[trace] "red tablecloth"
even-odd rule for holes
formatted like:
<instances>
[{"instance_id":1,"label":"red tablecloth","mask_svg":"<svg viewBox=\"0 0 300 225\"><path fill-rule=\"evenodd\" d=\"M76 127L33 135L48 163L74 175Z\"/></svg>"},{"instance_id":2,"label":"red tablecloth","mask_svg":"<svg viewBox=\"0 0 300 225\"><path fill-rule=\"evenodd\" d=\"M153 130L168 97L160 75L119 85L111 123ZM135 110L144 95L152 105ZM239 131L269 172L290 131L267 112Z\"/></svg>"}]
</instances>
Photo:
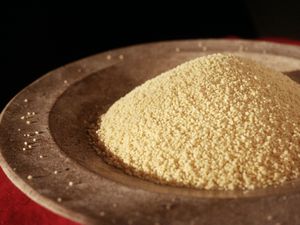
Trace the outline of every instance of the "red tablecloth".
<instances>
[{"instance_id":1,"label":"red tablecloth","mask_svg":"<svg viewBox=\"0 0 300 225\"><path fill-rule=\"evenodd\" d=\"M72 222L57 215L44 208L31 200L20 191L10 182L1 169L0 170L0 225L54 225L76 225L77 223ZM270 41L282 43L300 45L300 41L286 39L284 38L262 38L258 40ZM231 38L236 38L234 37L228 37Z\"/></svg>"}]
</instances>

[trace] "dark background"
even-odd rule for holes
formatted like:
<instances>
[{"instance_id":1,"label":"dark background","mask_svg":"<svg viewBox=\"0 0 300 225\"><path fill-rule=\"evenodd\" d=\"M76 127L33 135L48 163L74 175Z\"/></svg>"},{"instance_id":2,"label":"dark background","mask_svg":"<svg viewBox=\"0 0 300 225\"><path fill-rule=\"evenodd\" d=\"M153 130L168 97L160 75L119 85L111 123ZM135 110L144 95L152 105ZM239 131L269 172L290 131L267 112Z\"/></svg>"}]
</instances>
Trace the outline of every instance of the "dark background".
<instances>
[{"instance_id":1,"label":"dark background","mask_svg":"<svg viewBox=\"0 0 300 225\"><path fill-rule=\"evenodd\" d=\"M198 1L197 4L184 1L178 2L174 1L165 5L161 3L143 1L134 4L127 1L123 4L116 2L107 2L94 6L81 5L75 9L70 7L58 7L43 6L36 4L34 6L2 8L0 25L1 47L0 51L4 59L4 66L1 71L1 96L0 109L21 89L43 74L55 68L86 56L110 49L139 43L163 40L195 38L218 38L232 36L250 39L262 37L284 37L294 39L300 39L300 1L260 0L230 0L225 1Z\"/></svg>"}]
</instances>

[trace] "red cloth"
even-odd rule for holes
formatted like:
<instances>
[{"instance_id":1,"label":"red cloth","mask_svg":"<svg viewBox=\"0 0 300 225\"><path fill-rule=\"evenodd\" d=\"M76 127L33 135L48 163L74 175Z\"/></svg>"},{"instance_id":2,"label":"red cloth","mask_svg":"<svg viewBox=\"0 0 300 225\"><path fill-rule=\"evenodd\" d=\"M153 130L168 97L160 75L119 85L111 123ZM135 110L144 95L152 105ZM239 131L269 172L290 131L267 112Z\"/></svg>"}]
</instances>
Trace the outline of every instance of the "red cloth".
<instances>
[{"instance_id":1,"label":"red cloth","mask_svg":"<svg viewBox=\"0 0 300 225\"><path fill-rule=\"evenodd\" d=\"M10 182L2 170L0 168L0 225L62 225L77 225L77 223L72 222L66 219L51 212L33 201L26 196Z\"/></svg>"},{"instance_id":2,"label":"red cloth","mask_svg":"<svg viewBox=\"0 0 300 225\"><path fill-rule=\"evenodd\" d=\"M15 187L8 179L0 168L0 225L54 225L77 225L77 223L72 222L53 213L39 205L31 200ZM293 40L282 38L260 38L259 40L269 41L290 44L300 45L300 41ZM228 38L236 38L232 36Z\"/></svg>"}]
</instances>

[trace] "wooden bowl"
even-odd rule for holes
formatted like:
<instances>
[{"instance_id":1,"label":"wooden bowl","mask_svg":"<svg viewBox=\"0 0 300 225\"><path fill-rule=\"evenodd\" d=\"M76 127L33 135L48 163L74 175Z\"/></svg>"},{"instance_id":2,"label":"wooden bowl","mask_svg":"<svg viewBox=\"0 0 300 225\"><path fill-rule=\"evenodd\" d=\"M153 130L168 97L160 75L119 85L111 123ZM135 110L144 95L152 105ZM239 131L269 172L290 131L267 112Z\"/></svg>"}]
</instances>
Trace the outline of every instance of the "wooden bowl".
<instances>
[{"instance_id":1,"label":"wooden bowl","mask_svg":"<svg viewBox=\"0 0 300 225\"><path fill-rule=\"evenodd\" d=\"M67 65L50 72L27 87L11 100L1 114L0 133L0 162L4 171L14 184L33 200L53 211L72 220L87 224L127 224L150 225L216 224L240 225L271 224L300 224L300 180L289 182L281 186L247 192L239 191L208 191L159 185L127 175L121 171L105 163L92 146L88 132L91 125L96 122L99 113L104 113L115 101L141 83L187 60L200 56L217 52L229 52L251 58L285 73L295 80L300 82L300 48L291 46L252 41L226 40L183 40L139 45L98 54Z\"/></svg>"}]
</instances>

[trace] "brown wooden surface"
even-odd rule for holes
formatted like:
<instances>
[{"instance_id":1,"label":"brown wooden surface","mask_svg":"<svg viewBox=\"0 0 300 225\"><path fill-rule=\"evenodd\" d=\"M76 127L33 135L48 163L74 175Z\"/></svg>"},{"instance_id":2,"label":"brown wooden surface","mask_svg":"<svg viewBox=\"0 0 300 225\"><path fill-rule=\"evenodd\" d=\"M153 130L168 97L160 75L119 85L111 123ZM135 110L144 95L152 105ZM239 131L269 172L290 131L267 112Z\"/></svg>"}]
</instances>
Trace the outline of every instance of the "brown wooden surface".
<instances>
[{"instance_id":1,"label":"brown wooden surface","mask_svg":"<svg viewBox=\"0 0 300 225\"><path fill-rule=\"evenodd\" d=\"M90 143L87 131L97 118L98 113L104 112L115 101L136 86L148 79L189 59L210 53L227 51L255 59L287 74L299 82L300 74L300 48L290 46L260 42L221 40L193 40L155 43L130 47L100 54L78 61L55 70L44 76L19 93L8 105L1 114L0 135L0 163L6 174L19 188L35 201L55 212L76 221L88 224L175 224L237 224L300 224L300 185L298 180L280 187L248 192L237 191L229 192L196 190L158 185L129 176L103 162ZM22 120L21 116L26 116L27 112L35 112L36 114ZM38 130L40 134L33 134ZM27 119L31 124L26 124ZM30 132L30 137L25 136ZM26 147L23 142L28 142ZM30 143L31 149L27 148Z\"/></svg>"}]
</instances>

